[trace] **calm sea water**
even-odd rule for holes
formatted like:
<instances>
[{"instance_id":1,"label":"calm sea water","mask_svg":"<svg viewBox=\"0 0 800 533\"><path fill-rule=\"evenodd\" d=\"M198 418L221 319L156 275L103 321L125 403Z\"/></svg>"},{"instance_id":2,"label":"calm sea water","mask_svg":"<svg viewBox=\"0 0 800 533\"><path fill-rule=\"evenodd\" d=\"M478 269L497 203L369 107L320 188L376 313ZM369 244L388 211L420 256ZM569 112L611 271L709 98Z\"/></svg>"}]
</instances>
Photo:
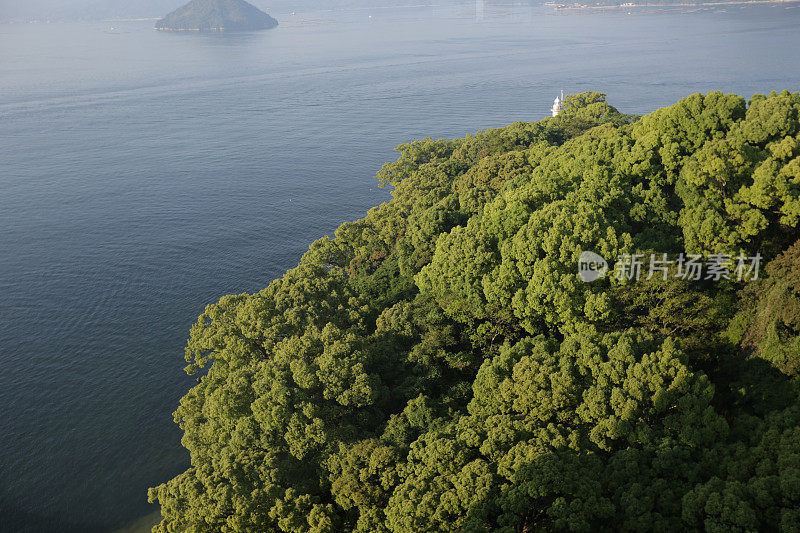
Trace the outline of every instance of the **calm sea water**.
<instances>
[{"instance_id":1,"label":"calm sea water","mask_svg":"<svg viewBox=\"0 0 800 533\"><path fill-rule=\"evenodd\" d=\"M157 509L146 503L146 489L185 469L188 459L170 415L194 379L183 374L182 350L191 324L207 304L230 292L257 291L296 263L310 242L388 198L371 177L399 142L427 136L453 137L519 120L542 119L558 91L600 90L624 112L644 113L694 92L718 89L743 94L800 88L800 9L766 7L690 13L602 13L558 15L540 8L486 6L483 20L475 21L473 8L427 8L281 15L278 30L237 36L155 33L150 22L110 23L0 26L0 445L0 529L14 531L108 531Z\"/></svg>"}]
</instances>

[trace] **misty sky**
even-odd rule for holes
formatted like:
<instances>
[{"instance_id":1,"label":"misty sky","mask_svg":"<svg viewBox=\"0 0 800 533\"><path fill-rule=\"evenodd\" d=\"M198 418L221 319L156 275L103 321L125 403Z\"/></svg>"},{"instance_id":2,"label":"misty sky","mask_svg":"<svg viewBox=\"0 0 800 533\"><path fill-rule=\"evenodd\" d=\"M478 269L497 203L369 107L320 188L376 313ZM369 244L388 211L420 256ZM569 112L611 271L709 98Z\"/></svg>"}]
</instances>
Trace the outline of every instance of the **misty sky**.
<instances>
[{"instance_id":1,"label":"misty sky","mask_svg":"<svg viewBox=\"0 0 800 533\"><path fill-rule=\"evenodd\" d=\"M0 0L0 20L19 19L45 18L62 19L87 19L161 17L189 0ZM298 9L318 9L336 6L369 5L404 5L422 3L417 0L247 0L251 3L268 12L278 13ZM451 0L455 1L473 1L471 0Z\"/></svg>"},{"instance_id":2,"label":"misty sky","mask_svg":"<svg viewBox=\"0 0 800 533\"><path fill-rule=\"evenodd\" d=\"M42 17L89 18L111 16L116 12L121 16L126 15L147 16L146 13L156 12L155 16L165 9L169 10L186 3L181 0L20 0L0 0L0 19L6 19L16 17Z\"/></svg>"}]
</instances>

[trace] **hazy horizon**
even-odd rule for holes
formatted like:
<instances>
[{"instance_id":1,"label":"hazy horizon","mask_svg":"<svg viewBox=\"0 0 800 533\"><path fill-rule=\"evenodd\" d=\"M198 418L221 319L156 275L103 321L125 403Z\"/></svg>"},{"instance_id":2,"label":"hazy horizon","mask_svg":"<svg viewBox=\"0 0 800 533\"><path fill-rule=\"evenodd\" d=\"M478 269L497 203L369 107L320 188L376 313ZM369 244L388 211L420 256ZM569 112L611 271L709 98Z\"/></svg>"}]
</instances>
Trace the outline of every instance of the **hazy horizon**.
<instances>
[{"instance_id":1,"label":"hazy horizon","mask_svg":"<svg viewBox=\"0 0 800 533\"><path fill-rule=\"evenodd\" d=\"M0 21L30 21L37 20L44 21L97 20L119 18L158 18L187 3L187 0L140 0L131 2L124 0L32 0L25 3L2 0L0 4ZM268 13L281 13L299 10L322 10L338 8L402 6L421 3L405 0L248 0L251 4ZM474 0L446 0L437 4L470 3ZM541 3L531 0L531 3Z\"/></svg>"}]
</instances>

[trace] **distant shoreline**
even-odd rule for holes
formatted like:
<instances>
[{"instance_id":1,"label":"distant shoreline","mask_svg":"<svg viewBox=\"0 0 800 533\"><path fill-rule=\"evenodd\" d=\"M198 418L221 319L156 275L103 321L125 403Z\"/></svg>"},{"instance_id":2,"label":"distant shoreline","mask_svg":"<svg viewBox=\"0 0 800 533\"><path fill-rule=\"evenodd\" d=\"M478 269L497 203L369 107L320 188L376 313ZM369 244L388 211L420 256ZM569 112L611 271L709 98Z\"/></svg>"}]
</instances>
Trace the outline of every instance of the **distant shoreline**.
<instances>
[{"instance_id":1,"label":"distant shoreline","mask_svg":"<svg viewBox=\"0 0 800 533\"><path fill-rule=\"evenodd\" d=\"M223 32L226 30L223 28L215 28L217 27L203 29L197 28L175 28L161 27L153 28L157 31L174 32Z\"/></svg>"},{"instance_id":2,"label":"distant shoreline","mask_svg":"<svg viewBox=\"0 0 800 533\"><path fill-rule=\"evenodd\" d=\"M661 4L654 4L646 3L644 4L630 3L602 5L589 5L585 4L579 5L575 4L571 5L550 3L544 5L549 5L553 7L557 10L592 10L615 9L648 8L664 9L673 8L698 7L709 7L739 5L769 5L792 4L800 3L800 0L723 0L725 1L703 2L688 2Z\"/></svg>"},{"instance_id":3,"label":"distant shoreline","mask_svg":"<svg viewBox=\"0 0 800 533\"><path fill-rule=\"evenodd\" d=\"M791 4L790 8L800 7L800 0L718 0L711 2L650 3L640 3L628 2L616 4L596 5L573 3L563 3L552 1L540 4L544 7L550 8L555 11L580 11L589 10L593 11L635 9L668 10L672 8L707 8L731 6L759 6L770 5L777 6L787 4ZM143 17L139 18L72 19L20 19L0 20L0 25L52 24L82 22L87 23L115 23L159 21L162 17ZM312 10L316 12L382 10L436 7L444 4L434 3L421 3L395 6L355 7L336 10L328 9ZM524 4L514 3L507 4L492 4L496 6L520 6ZM161 30L164 31L204 31L196 29L171 30Z\"/></svg>"}]
</instances>

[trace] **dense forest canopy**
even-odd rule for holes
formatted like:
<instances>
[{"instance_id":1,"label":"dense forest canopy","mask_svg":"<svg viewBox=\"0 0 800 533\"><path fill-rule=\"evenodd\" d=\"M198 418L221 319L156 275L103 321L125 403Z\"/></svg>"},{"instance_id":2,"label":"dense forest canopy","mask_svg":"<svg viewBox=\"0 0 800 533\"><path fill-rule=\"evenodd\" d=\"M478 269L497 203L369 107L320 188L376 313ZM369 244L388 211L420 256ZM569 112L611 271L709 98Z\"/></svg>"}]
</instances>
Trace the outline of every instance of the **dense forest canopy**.
<instances>
[{"instance_id":1,"label":"dense forest canopy","mask_svg":"<svg viewBox=\"0 0 800 533\"><path fill-rule=\"evenodd\" d=\"M189 373L202 375L175 412L192 468L149 492L150 501L160 503L163 520L154 531L416 532L427 531L641 530L794 531L800 528L800 227L800 94L785 92L744 98L715 92L693 95L641 118L619 113L599 92L569 96L560 116L483 132L458 140L422 140L399 145L397 161L384 165L376 177L393 188L393 199L312 244L299 265L258 293L227 296L207 308L192 329L186 352ZM759 276L686 279L676 275L633 278L607 275L590 284L578 278L578 260L585 249L610 260L638 253L763 257Z\"/></svg>"}]
</instances>

